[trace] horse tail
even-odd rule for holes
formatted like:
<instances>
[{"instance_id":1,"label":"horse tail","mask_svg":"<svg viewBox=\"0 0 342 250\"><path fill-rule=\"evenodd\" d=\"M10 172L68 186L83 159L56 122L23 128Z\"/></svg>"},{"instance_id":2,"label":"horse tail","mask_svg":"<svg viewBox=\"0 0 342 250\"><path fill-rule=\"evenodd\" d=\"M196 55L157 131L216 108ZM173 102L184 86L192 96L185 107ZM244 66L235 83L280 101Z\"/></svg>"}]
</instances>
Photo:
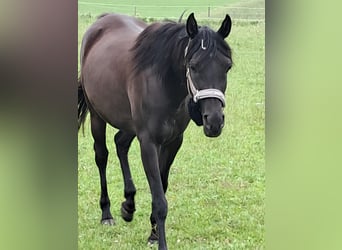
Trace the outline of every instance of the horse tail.
<instances>
[{"instance_id":1,"label":"horse tail","mask_svg":"<svg viewBox=\"0 0 342 250\"><path fill-rule=\"evenodd\" d=\"M78 131L82 125L83 128L87 114L89 110L86 100L86 97L81 83L81 79L79 77L78 82Z\"/></svg>"}]
</instances>

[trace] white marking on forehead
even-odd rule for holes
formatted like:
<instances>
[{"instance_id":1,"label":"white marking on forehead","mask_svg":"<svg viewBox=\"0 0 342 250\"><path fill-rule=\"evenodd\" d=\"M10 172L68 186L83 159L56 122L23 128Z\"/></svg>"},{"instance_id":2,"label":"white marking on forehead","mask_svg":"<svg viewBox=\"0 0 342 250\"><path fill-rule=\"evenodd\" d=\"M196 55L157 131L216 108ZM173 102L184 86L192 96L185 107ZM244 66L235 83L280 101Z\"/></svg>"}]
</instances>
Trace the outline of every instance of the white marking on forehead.
<instances>
[{"instance_id":1,"label":"white marking on forehead","mask_svg":"<svg viewBox=\"0 0 342 250\"><path fill-rule=\"evenodd\" d=\"M204 46L204 39L201 39L201 47L204 51L205 50L207 49L208 48Z\"/></svg>"}]
</instances>

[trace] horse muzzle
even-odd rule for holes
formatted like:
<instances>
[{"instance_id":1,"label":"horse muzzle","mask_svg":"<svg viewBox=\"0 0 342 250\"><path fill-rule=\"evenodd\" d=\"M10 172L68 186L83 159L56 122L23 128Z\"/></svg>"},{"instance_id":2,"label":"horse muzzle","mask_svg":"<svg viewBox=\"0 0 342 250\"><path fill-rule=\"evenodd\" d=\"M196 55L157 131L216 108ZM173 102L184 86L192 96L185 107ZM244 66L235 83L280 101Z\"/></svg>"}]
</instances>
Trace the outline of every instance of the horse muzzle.
<instances>
[{"instance_id":1,"label":"horse muzzle","mask_svg":"<svg viewBox=\"0 0 342 250\"><path fill-rule=\"evenodd\" d=\"M209 137L216 137L220 135L224 126L224 122L223 105L220 100L216 98L212 98L204 99L199 102L194 102L192 98L188 101L188 109L190 117L196 124L198 126L203 126L204 134Z\"/></svg>"},{"instance_id":2,"label":"horse muzzle","mask_svg":"<svg viewBox=\"0 0 342 250\"><path fill-rule=\"evenodd\" d=\"M204 134L208 137L216 137L220 135L224 126L224 121L225 119L223 111L223 104L219 99L215 98L207 98L209 99L204 99L200 102L201 106L201 111L203 124Z\"/></svg>"},{"instance_id":3,"label":"horse muzzle","mask_svg":"<svg viewBox=\"0 0 342 250\"><path fill-rule=\"evenodd\" d=\"M218 137L221 133L224 126L224 116L223 112L219 111L216 112L208 114L203 114L203 118L202 116L203 122L203 126L204 134L208 137Z\"/></svg>"}]
</instances>

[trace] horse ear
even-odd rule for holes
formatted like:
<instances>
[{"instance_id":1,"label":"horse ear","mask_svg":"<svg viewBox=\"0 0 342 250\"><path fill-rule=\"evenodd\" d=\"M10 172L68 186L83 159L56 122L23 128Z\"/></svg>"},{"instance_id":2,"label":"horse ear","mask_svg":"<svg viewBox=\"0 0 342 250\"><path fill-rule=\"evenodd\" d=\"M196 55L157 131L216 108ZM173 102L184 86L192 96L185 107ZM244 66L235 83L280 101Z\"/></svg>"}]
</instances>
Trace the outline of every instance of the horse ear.
<instances>
[{"instance_id":1,"label":"horse ear","mask_svg":"<svg viewBox=\"0 0 342 250\"><path fill-rule=\"evenodd\" d=\"M191 39L195 37L198 32L198 28L197 23L194 16L194 13L191 13L188 18L186 24L186 29L188 34Z\"/></svg>"},{"instance_id":2,"label":"horse ear","mask_svg":"<svg viewBox=\"0 0 342 250\"><path fill-rule=\"evenodd\" d=\"M221 26L217 32L219 34L224 38L226 38L229 34L230 33L232 24L230 16L227 14L224 20L221 25Z\"/></svg>"}]
</instances>

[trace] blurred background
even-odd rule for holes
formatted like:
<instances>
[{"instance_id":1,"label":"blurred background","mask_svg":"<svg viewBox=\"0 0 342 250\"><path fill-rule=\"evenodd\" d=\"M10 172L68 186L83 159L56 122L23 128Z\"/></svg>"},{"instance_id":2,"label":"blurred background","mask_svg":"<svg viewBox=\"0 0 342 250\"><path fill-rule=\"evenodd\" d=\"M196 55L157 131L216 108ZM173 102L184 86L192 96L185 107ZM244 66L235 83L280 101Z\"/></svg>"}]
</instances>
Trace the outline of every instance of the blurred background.
<instances>
[{"instance_id":1,"label":"blurred background","mask_svg":"<svg viewBox=\"0 0 342 250\"><path fill-rule=\"evenodd\" d=\"M87 11L91 5L75 1L29 0L20 2L1 0L0 6L0 98L0 249L77 249L77 157L76 86L78 67L78 21L83 16L98 14ZM266 192L266 249L341 249L341 217L342 203L340 194L342 173L341 144L341 85L340 68L341 48L340 9L335 1L291 1L266 2ZM202 18L214 18L217 5L205 0L202 9ZM137 2L126 2L128 13L141 16L144 11ZM263 15L256 14L249 19L262 19ZM169 17L177 17L185 8ZM244 1L235 1L228 4L242 4ZM242 15L241 20L250 18ZM103 7L94 5L94 9Z\"/></svg>"}]
</instances>

